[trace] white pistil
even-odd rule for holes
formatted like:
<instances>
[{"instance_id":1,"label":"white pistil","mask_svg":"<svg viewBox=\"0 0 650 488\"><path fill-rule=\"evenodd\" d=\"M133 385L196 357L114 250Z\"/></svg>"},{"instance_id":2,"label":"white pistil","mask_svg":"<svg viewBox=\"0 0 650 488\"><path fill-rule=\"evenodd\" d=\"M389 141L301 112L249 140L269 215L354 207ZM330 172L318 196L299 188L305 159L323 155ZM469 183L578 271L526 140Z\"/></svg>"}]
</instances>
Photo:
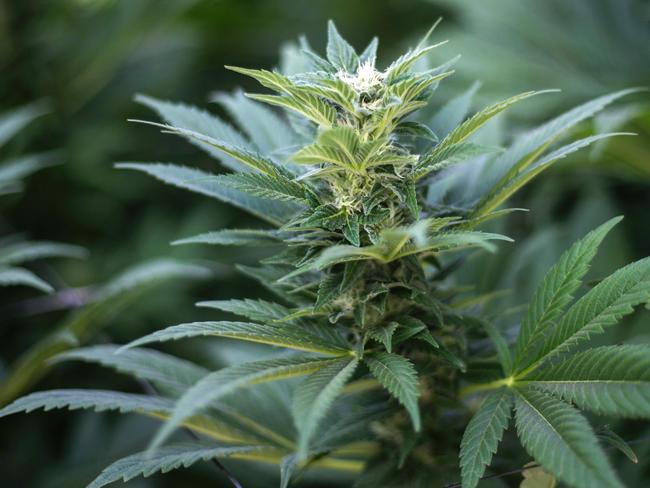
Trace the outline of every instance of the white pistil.
<instances>
[{"instance_id":1,"label":"white pistil","mask_svg":"<svg viewBox=\"0 0 650 488\"><path fill-rule=\"evenodd\" d=\"M351 86L356 91L361 93L365 92L369 92L381 86L384 82L385 78L385 74L376 70L373 64L369 61L364 63L360 63L356 73L352 74L345 71L339 71L337 74L338 78Z\"/></svg>"}]
</instances>

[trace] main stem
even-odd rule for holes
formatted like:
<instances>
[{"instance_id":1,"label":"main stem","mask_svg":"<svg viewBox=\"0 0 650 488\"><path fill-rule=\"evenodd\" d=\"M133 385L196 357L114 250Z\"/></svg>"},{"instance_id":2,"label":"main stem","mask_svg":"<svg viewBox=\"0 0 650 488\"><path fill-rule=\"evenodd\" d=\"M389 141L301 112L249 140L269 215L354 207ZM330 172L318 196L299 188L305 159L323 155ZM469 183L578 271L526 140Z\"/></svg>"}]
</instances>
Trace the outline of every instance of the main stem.
<instances>
[{"instance_id":1,"label":"main stem","mask_svg":"<svg viewBox=\"0 0 650 488\"><path fill-rule=\"evenodd\" d=\"M478 392L492 390L505 386L510 387L514 384L515 378L511 376L510 377L504 378L490 382L476 384L472 384L460 389L459 394L460 398L464 398L470 395Z\"/></svg>"}]
</instances>

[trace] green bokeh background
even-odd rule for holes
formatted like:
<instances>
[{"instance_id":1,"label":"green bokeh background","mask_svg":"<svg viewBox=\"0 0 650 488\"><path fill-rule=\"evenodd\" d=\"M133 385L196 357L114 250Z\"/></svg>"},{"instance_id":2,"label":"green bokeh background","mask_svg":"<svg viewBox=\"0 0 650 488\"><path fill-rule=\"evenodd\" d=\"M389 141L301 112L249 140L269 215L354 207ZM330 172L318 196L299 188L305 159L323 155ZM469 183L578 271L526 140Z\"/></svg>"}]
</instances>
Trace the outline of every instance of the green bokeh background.
<instances>
[{"instance_id":1,"label":"green bokeh background","mask_svg":"<svg viewBox=\"0 0 650 488\"><path fill-rule=\"evenodd\" d=\"M195 247L170 247L171 240L220 227L256 225L254 219L221 204L161 184L136 173L113 170L115 161L162 161L213 169L216 163L190 145L154 129L126 122L130 118L154 118L132 100L136 92L207 107L211 92L254 87L250 81L222 68L224 64L268 68L277 64L279 47L305 33L317 50L324 48L326 19L334 19L341 31L356 48L365 45L373 35L380 35L380 60L389 60L430 27L441 14L446 19L436 37L453 41L435 54L444 60L463 53L459 76L447 83L437 96L447 99L481 78L480 103L488 103L526 89L567 88L556 100L503 120L504 128L526 126L607 91L650 83L650 51L647 4L636 0L618 2L636 14L631 27L617 25L603 38L598 22L577 26L554 41L554 28L561 23L552 8L540 13L536 2L523 0L515 13L506 2L476 2L495 6L491 16L472 16L472 1L363 0L0 0L0 112L37 100L45 100L51 113L33 123L4 149L2 157L28 151L58 150L59 166L43 170L29 179L22 195L5 197L0 208L0 234L19 232L31 238L67 242L87 247L91 254L85 261L61 260L37 264L34 270L54 281L59 288L83 287L106 281L124 267L158 256L173 256L190 260L253 261L257 252ZM515 217L507 230L521 241L521 247L498 258L511 271L499 281L488 268L477 268L475 278L486 288L517 286L523 294L569 242L615 213L624 213L627 220L603 253L603 273L650 252L650 113L648 96L639 96L640 114L623 127L640 133L636 140L611 147L593 161L585 154L536 181L518 202L535 210L530 215ZM41 412L0 421L1 487L82 487L112 459L143 447L151 433L154 423L110 414ZM216 279L193 284L173 283L145 297L118 315L93 341L122 342L162 326L209 317L191 304L201 299L262 295L263 291L225 266L215 267ZM24 350L66 316L68 309L27 316L33 292L21 289L0 291L0 366L7 367ZM93 366L71 365L54 369L35 389L90 386L138 391L139 386ZM133 487L228 486L211 465L131 483ZM536 55L526 39L529 31L538 32L548 59L590 60L565 69L567 63L521 76L519 59L535 65ZM589 14L606 19L615 2L602 0L584 3ZM521 18L520 29L499 29L499 17ZM187 347L183 353L210 362L209 349ZM604 42L614 50L599 60L597 51L580 50ZM649 338L647 318L630 322L636 333ZM607 72L606 76L580 90L580 81ZM518 476L495 482L492 486L517 486ZM501 51L484 50L488 39L498 39ZM637 425L626 425L627 432L641 431ZM643 444L637 452L650 454ZM566 46L576 47L568 57Z\"/></svg>"}]
</instances>

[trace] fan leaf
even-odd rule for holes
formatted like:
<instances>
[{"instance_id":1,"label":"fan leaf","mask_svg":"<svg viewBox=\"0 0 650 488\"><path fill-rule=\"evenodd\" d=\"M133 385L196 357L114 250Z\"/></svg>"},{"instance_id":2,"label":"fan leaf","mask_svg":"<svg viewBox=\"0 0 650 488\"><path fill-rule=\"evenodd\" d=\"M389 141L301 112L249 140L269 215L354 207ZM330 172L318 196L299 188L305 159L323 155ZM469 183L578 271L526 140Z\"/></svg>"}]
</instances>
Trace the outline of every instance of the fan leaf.
<instances>
[{"instance_id":1,"label":"fan leaf","mask_svg":"<svg viewBox=\"0 0 650 488\"><path fill-rule=\"evenodd\" d=\"M206 336L223 337L266 344L317 353L337 355L344 354L350 350L325 340L306 328L298 328L289 324L259 324L248 322L242 322L220 321L221 322L199 322L189 323L172 326L142 337L131 342L124 348L130 348L152 343L195 337Z\"/></svg>"},{"instance_id":2,"label":"fan leaf","mask_svg":"<svg viewBox=\"0 0 650 488\"><path fill-rule=\"evenodd\" d=\"M517 382L548 392L574 404L583 409L606 415L639 418L650 418L650 348L645 345L629 345L627 346L603 346L582 352L547 368L537 370L524 380Z\"/></svg>"},{"instance_id":3,"label":"fan leaf","mask_svg":"<svg viewBox=\"0 0 650 488\"><path fill-rule=\"evenodd\" d=\"M337 68L351 73L356 71L359 63L359 58L354 49L339 33L333 21L328 21L328 39L326 49L327 57L330 63Z\"/></svg>"},{"instance_id":4,"label":"fan leaf","mask_svg":"<svg viewBox=\"0 0 650 488\"><path fill-rule=\"evenodd\" d=\"M418 401L420 394L418 387L418 378L417 373L411 362L407 359L396 354L379 352L365 357L365 361L372 373L383 386L405 407L409 414L415 431L420 431L421 427L421 422Z\"/></svg>"},{"instance_id":5,"label":"fan leaf","mask_svg":"<svg viewBox=\"0 0 650 488\"><path fill-rule=\"evenodd\" d=\"M265 360L228 367L207 375L185 392L178 402L170 418L157 433L151 445L150 451L158 447L171 434L174 429L185 421L221 398L243 388L256 384L275 381L298 376L308 375L330 364L338 359L327 359L310 356L293 356L284 358Z\"/></svg>"},{"instance_id":6,"label":"fan leaf","mask_svg":"<svg viewBox=\"0 0 650 488\"><path fill-rule=\"evenodd\" d=\"M248 195L237 190L223 187L214 181L215 175L192 168L170 164L158 163L129 163L125 162L115 165L121 169L131 169L144 172L166 183L211 197L240 208L276 226L281 225L301 208L292 203L268 200Z\"/></svg>"},{"instance_id":7,"label":"fan leaf","mask_svg":"<svg viewBox=\"0 0 650 488\"><path fill-rule=\"evenodd\" d=\"M573 298L573 294L579 287L582 279L589 269L590 262L595 255L600 244L607 234L622 218L618 217L608 221L577 242L563 254L559 261L549 270L533 296L521 326L515 349L515 364L524 361L534 347L538 346L539 342L547 330L560 316L565 308Z\"/></svg>"},{"instance_id":8,"label":"fan leaf","mask_svg":"<svg viewBox=\"0 0 650 488\"><path fill-rule=\"evenodd\" d=\"M468 488L476 487L485 470L486 466L490 464L492 458L508 425L511 414L513 401L511 392L504 387L487 396L466 427L461 443L460 462L463 487Z\"/></svg>"},{"instance_id":9,"label":"fan leaf","mask_svg":"<svg viewBox=\"0 0 650 488\"><path fill-rule=\"evenodd\" d=\"M302 381L294 393L293 406L293 412L298 432L298 459L305 459L309 448L310 442L320 423L343 388L356 369L358 364L357 360L353 358L346 358L332 363L313 373Z\"/></svg>"},{"instance_id":10,"label":"fan leaf","mask_svg":"<svg viewBox=\"0 0 650 488\"><path fill-rule=\"evenodd\" d=\"M100 488L116 481L126 482L139 476L147 477L158 472L166 473L172 470L183 467L187 468L199 461L207 461L215 458L246 457L245 455L261 451L260 447L252 446L222 447L205 443L194 442L190 443L179 443L163 447L154 452L142 452L120 459L106 468L87 488Z\"/></svg>"},{"instance_id":11,"label":"fan leaf","mask_svg":"<svg viewBox=\"0 0 650 488\"><path fill-rule=\"evenodd\" d=\"M647 303L650 297L650 258L645 258L620 269L602 281L569 308L549 334L542 347L537 353L530 356L520 369L522 376L552 358L573 348L579 343L587 340L593 335L603 333L605 328L616 324L624 316L633 312L635 306L643 303Z\"/></svg>"},{"instance_id":12,"label":"fan leaf","mask_svg":"<svg viewBox=\"0 0 650 488\"><path fill-rule=\"evenodd\" d=\"M546 469L568 484L577 488L606 488L623 487L613 470L588 422L577 410L562 401L535 391L529 388L517 389L515 406L517 431L522 443L530 455Z\"/></svg>"}]
</instances>

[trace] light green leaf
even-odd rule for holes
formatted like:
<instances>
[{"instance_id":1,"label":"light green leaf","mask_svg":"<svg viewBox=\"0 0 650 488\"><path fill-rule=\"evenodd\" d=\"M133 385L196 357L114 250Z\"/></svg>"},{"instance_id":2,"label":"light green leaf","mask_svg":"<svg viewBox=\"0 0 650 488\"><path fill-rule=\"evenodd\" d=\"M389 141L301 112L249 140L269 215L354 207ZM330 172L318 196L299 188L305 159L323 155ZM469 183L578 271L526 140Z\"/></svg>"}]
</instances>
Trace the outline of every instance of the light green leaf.
<instances>
[{"instance_id":1,"label":"light green leaf","mask_svg":"<svg viewBox=\"0 0 650 488\"><path fill-rule=\"evenodd\" d=\"M335 264L352 261L368 259L373 259L382 260L383 256L377 252L373 246L359 248L351 245L339 245L335 246L331 246L323 251L312 265L316 269L324 269Z\"/></svg>"},{"instance_id":2,"label":"light green leaf","mask_svg":"<svg viewBox=\"0 0 650 488\"><path fill-rule=\"evenodd\" d=\"M202 307L214 308L248 318L248 319L265 323L278 321L283 319L291 313L289 309L283 305L259 299L255 300L251 299L231 299L227 300L206 301L197 303L197 306Z\"/></svg>"},{"instance_id":3,"label":"light green leaf","mask_svg":"<svg viewBox=\"0 0 650 488\"><path fill-rule=\"evenodd\" d=\"M292 203L267 200L251 196L236 190L222 187L212 180L215 175L191 168L172 164L154 163L125 163L117 163L116 167L122 169L131 169L144 172L166 183L215 198L243 209L262 219L275 225L280 225L287 221L291 216L299 211L300 207Z\"/></svg>"},{"instance_id":4,"label":"light green leaf","mask_svg":"<svg viewBox=\"0 0 650 488\"><path fill-rule=\"evenodd\" d=\"M319 79L315 81L320 85L313 85L308 88L312 93L329 101L337 105L350 114L355 117L359 115L356 110L358 99L358 94L349 84L339 79Z\"/></svg>"},{"instance_id":5,"label":"light green leaf","mask_svg":"<svg viewBox=\"0 0 650 488\"><path fill-rule=\"evenodd\" d=\"M579 288L582 279L589 269L589 265L596 253L600 244L608 233L623 218L617 217L606 222L577 242L563 254L559 261L548 271L532 298L527 313L524 317L516 343L515 354L515 373L517 373L516 366L527 358L532 349L539 346L547 329L559 318L565 308L573 298L573 293Z\"/></svg>"},{"instance_id":6,"label":"light green leaf","mask_svg":"<svg viewBox=\"0 0 650 488\"><path fill-rule=\"evenodd\" d=\"M181 467L187 468L199 461L207 461L214 458L236 457L260 451L259 447L238 446L234 447L222 447L211 444L196 442L179 443L163 447L153 452L142 452L120 459L106 468L87 488L100 488L116 481L126 482L139 476L147 477L158 472L165 473Z\"/></svg>"},{"instance_id":7,"label":"light green leaf","mask_svg":"<svg viewBox=\"0 0 650 488\"><path fill-rule=\"evenodd\" d=\"M360 144L358 132L355 129L347 127L337 127L321 132L319 135L317 140L319 144L326 146L330 146L339 150L347 156L349 163L354 163L355 157Z\"/></svg>"},{"instance_id":8,"label":"light green leaf","mask_svg":"<svg viewBox=\"0 0 650 488\"><path fill-rule=\"evenodd\" d=\"M462 142L448 145L438 145L429 153L424 155L413 170L413 178L417 180L433 172L442 170L454 164L497 151L495 148L483 146L472 143L466 143Z\"/></svg>"},{"instance_id":9,"label":"light green leaf","mask_svg":"<svg viewBox=\"0 0 650 488\"><path fill-rule=\"evenodd\" d=\"M240 173L236 174L220 175L211 177L211 181L219 185L241 191L257 197L275 201L305 203L306 199L306 188L301 184L287 178L262 174L250 173Z\"/></svg>"},{"instance_id":10,"label":"light green leaf","mask_svg":"<svg viewBox=\"0 0 650 488\"><path fill-rule=\"evenodd\" d=\"M532 156L526 170L522 170L515 174L507 174L493 186L493 187L479 202L472 211L470 215L470 219L480 219L497 208L511 196L535 177L553 165L559 160L580 149L586 147L595 142L610 137L628 135L635 135L630 133L607 133L590 136L573 142L553 151L532 164L532 161L537 159L537 154Z\"/></svg>"},{"instance_id":11,"label":"light green leaf","mask_svg":"<svg viewBox=\"0 0 650 488\"><path fill-rule=\"evenodd\" d=\"M525 92L494 104L480 111L470 118L449 132L449 134L441 141L440 145L445 146L462 142L491 119L514 104L536 95L557 91L558 90L543 90L541 91L533 91Z\"/></svg>"},{"instance_id":12,"label":"light green leaf","mask_svg":"<svg viewBox=\"0 0 650 488\"><path fill-rule=\"evenodd\" d=\"M211 99L218 102L225 107L239 125L248 135L258 149L264 153L286 149L298 143L299 139L291 127L278 114L267 107L248 98L240 90L233 94L217 93Z\"/></svg>"},{"instance_id":13,"label":"light green leaf","mask_svg":"<svg viewBox=\"0 0 650 488\"><path fill-rule=\"evenodd\" d=\"M311 333L308 328L298 328L289 324L260 324L245 322L219 321L221 322L196 322L177 325L163 329L137 339L123 347L126 349L152 343L195 337L206 336L223 337L266 344L300 350L325 354L340 355L349 352L346 348L341 347L335 343L331 343L323 338Z\"/></svg>"},{"instance_id":14,"label":"light green leaf","mask_svg":"<svg viewBox=\"0 0 650 488\"><path fill-rule=\"evenodd\" d=\"M20 412L29 412L42 408L46 411L65 408L69 410L92 409L97 412L116 411L123 413L133 412L159 419L167 419L173 410L174 404L172 400L160 397L101 390L77 389L67 389L65 390L51 390L33 393L19 399L0 411L0 417ZM196 416L184 422L185 427L201 434L209 436L217 440L242 443L261 442L259 439L212 418L203 416Z\"/></svg>"},{"instance_id":15,"label":"light green leaf","mask_svg":"<svg viewBox=\"0 0 650 488\"><path fill-rule=\"evenodd\" d=\"M399 355L380 352L365 357L364 359L370 370L380 383L405 407L409 414L415 431L420 431L421 427L420 412L419 413L418 400L420 393L418 387L418 378L417 373L411 362L407 359Z\"/></svg>"},{"instance_id":16,"label":"light green leaf","mask_svg":"<svg viewBox=\"0 0 650 488\"><path fill-rule=\"evenodd\" d=\"M343 167L344 168L352 168L352 163L345 154L345 153L336 148L326 146L318 144L313 144L304 147L299 151L291 157L291 160L299 164L317 164L328 163Z\"/></svg>"},{"instance_id":17,"label":"light green leaf","mask_svg":"<svg viewBox=\"0 0 650 488\"><path fill-rule=\"evenodd\" d=\"M178 103L166 102L142 95L137 95L135 100L156 111L169 125L190 130L233 145L252 150L253 148L244 137L231 126L217 117L207 112L194 107ZM245 165L210 144L194 138L186 136L189 141L222 162L225 166L236 171L248 170Z\"/></svg>"},{"instance_id":18,"label":"light green leaf","mask_svg":"<svg viewBox=\"0 0 650 488\"><path fill-rule=\"evenodd\" d=\"M392 105L394 111L393 113L395 118L399 118L412 110L410 108L411 103L418 104L416 106L426 98L426 90L436 83L454 73L452 72L446 72L435 76L431 76L427 74L414 75L389 85L387 93L399 100L398 104Z\"/></svg>"},{"instance_id":19,"label":"light green leaf","mask_svg":"<svg viewBox=\"0 0 650 488\"><path fill-rule=\"evenodd\" d=\"M411 217L415 220L419 220L421 210L418 201L417 190L414 182L407 182L405 185L405 191L406 197L405 201L406 205L409 210Z\"/></svg>"},{"instance_id":20,"label":"light green leaf","mask_svg":"<svg viewBox=\"0 0 650 488\"><path fill-rule=\"evenodd\" d=\"M379 43L379 39L375 35L370 42L364 50L359 56L359 60L360 64L369 63L374 67L376 63L377 51Z\"/></svg>"},{"instance_id":21,"label":"light green leaf","mask_svg":"<svg viewBox=\"0 0 650 488\"><path fill-rule=\"evenodd\" d=\"M481 83L476 82L466 91L448 101L434 116L429 124L430 129L441 138L445 137L452 129L461 124L468 114L474 97Z\"/></svg>"},{"instance_id":22,"label":"light green leaf","mask_svg":"<svg viewBox=\"0 0 650 488\"><path fill-rule=\"evenodd\" d=\"M519 369L524 371L521 376L531 371L547 360L569 350L579 343L588 339L593 335L602 333L606 327L614 325L624 316L633 312L635 306L647 302L650 296L650 258L645 258L622 268L603 280L573 305L569 309L562 317L555 327L551 330L542 347L537 353L530 356Z\"/></svg>"},{"instance_id":23,"label":"light green leaf","mask_svg":"<svg viewBox=\"0 0 650 488\"><path fill-rule=\"evenodd\" d=\"M511 176L525 169L532 161L528 156L535 153L577 124L592 116L613 102L622 97L643 90L638 88L631 88L605 95L592 100L570 110L520 137L495 163L507 171L514 171Z\"/></svg>"},{"instance_id":24,"label":"light green leaf","mask_svg":"<svg viewBox=\"0 0 650 488\"><path fill-rule=\"evenodd\" d=\"M512 241L508 237L496 234L474 231L459 231L435 232L427 238L426 233L427 221L420 221L411 227L403 228L388 229L382 232L378 244L370 246L359 247L344 245L333 246L325 249L313 263L314 268L321 269L342 262L371 259L386 263L412 255L427 252L439 252L476 247L480 247L492 252L495 248L489 240L499 240Z\"/></svg>"},{"instance_id":25,"label":"light green leaf","mask_svg":"<svg viewBox=\"0 0 650 488\"><path fill-rule=\"evenodd\" d=\"M121 350L119 346L113 345L98 345L82 348L74 349L58 355L53 359L57 362L64 361L80 361L96 363L127 375L150 382L163 393L176 397L180 395L210 371L191 362L155 350L142 348L132 348L128 350Z\"/></svg>"},{"instance_id":26,"label":"light green leaf","mask_svg":"<svg viewBox=\"0 0 650 488\"><path fill-rule=\"evenodd\" d=\"M254 151L238 146L229 143L189 129L147 121L135 120L131 121L162 128L163 132L167 132L184 136L190 139L195 140L208 145L221 151L244 165L249 169L255 170L267 175L280 177L288 175L287 171L280 168L279 164L272 160Z\"/></svg>"},{"instance_id":27,"label":"light green leaf","mask_svg":"<svg viewBox=\"0 0 650 488\"><path fill-rule=\"evenodd\" d=\"M492 458L495 453L510 419L512 407L512 393L504 387L488 395L470 421L466 428L461 442L460 461L463 488L472 488L476 487L486 468L490 463Z\"/></svg>"},{"instance_id":28,"label":"light green leaf","mask_svg":"<svg viewBox=\"0 0 650 488\"><path fill-rule=\"evenodd\" d=\"M272 71L245 68L233 66L225 66L226 69L254 78L257 81L263 86L277 92L286 93L288 89L294 86L294 85L289 78L277 72Z\"/></svg>"},{"instance_id":29,"label":"light green leaf","mask_svg":"<svg viewBox=\"0 0 650 488\"><path fill-rule=\"evenodd\" d=\"M402 136L419 137L437 143L439 140L438 136L427 126L417 121L402 120L395 126L394 133L397 135Z\"/></svg>"},{"instance_id":30,"label":"light green leaf","mask_svg":"<svg viewBox=\"0 0 650 488\"><path fill-rule=\"evenodd\" d=\"M640 418L650 418L650 347L643 345L628 345L626 346L605 346L592 349L579 353L549 367L538 370L517 383L531 386L557 396L576 405L581 409L588 410L604 415Z\"/></svg>"},{"instance_id":31,"label":"light green leaf","mask_svg":"<svg viewBox=\"0 0 650 488\"><path fill-rule=\"evenodd\" d=\"M50 360L53 356L77 346L87 340L126 306L161 285L173 280L201 279L207 277L211 274L206 268L169 259L157 259L136 265L119 274L112 280L97 289L91 298L91 302L73 313L58 327L52 332L46 335L17 359L8 373L0 382L0 405L11 401L45 374L51 366Z\"/></svg>"},{"instance_id":32,"label":"light green leaf","mask_svg":"<svg viewBox=\"0 0 650 488\"><path fill-rule=\"evenodd\" d=\"M282 243L282 239L280 233L274 230L254 229L225 229L223 230L213 231L178 240L172 242L172 245L197 244L223 245L234 246L267 246L278 245Z\"/></svg>"},{"instance_id":33,"label":"light green leaf","mask_svg":"<svg viewBox=\"0 0 650 488\"><path fill-rule=\"evenodd\" d=\"M315 143L306 146L292 156L292 160L300 164L320 164L325 162L337 165L352 170L359 170L361 165L357 162L363 158L357 155L360 149L360 144L359 137L355 129L344 127L338 127L322 131Z\"/></svg>"},{"instance_id":34,"label":"light green leaf","mask_svg":"<svg viewBox=\"0 0 650 488\"><path fill-rule=\"evenodd\" d=\"M390 65L386 70L386 79L387 83L392 83L402 75L407 74L416 62L416 61L430 52L434 49L449 42L445 40L436 44L428 46L420 45L401 56Z\"/></svg>"},{"instance_id":35,"label":"light green leaf","mask_svg":"<svg viewBox=\"0 0 650 488\"><path fill-rule=\"evenodd\" d=\"M498 234L475 231L449 231L445 232L436 233L422 242L413 246L406 246L393 256L393 259L398 259L410 255L425 252L438 252L463 249L474 247L479 247L491 252L495 251L495 246L488 241L495 240L513 242L509 237Z\"/></svg>"},{"instance_id":36,"label":"light green leaf","mask_svg":"<svg viewBox=\"0 0 650 488\"><path fill-rule=\"evenodd\" d=\"M296 89L292 90L290 95L277 96L273 95L255 94L246 94L250 98L287 109L298 113L315 123L323 127L331 127L334 123L336 119L336 112L334 108L328 104L321 98L315 95L306 89Z\"/></svg>"},{"instance_id":37,"label":"light green leaf","mask_svg":"<svg viewBox=\"0 0 650 488\"><path fill-rule=\"evenodd\" d=\"M517 431L523 445L531 456L547 470L558 477L562 481L577 488L623 488L602 449L591 427L583 416L575 409L562 401L527 388L517 390L515 411Z\"/></svg>"},{"instance_id":38,"label":"light green leaf","mask_svg":"<svg viewBox=\"0 0 650 488\"><path fill-rule=\"evenodd\" d=\"M223 397L243 388L256 384L275 381L310 374L326 366L337 359L327 358L327 359L310 356L291 356L284 358L265 360L228 367L206 375L183 395L178 402L171 417L158 432L151 445L150 451L154 451L172 432L180 424Z\"/></svg>"},{"instance_id":39,"label":"light green leaf","mask_svg":"<svg viewBox=\"0 0 650 488\"><path fill-rule=\"evenodd\" d=\"M295 391L293 401L293 411L294 421L298 430L298 459L304 460L307 456L311 439L315 433L319 424L356 369L358 362L355 358L345 358L332 363L313 373L302 381Z\"/></svg>"},{"instance_id":40,"label":"light green leaf","mask_svg":"<svg viewBox=\"0 0 650 488\"><path fill-rule=\"evenodd\" d=\"M328 39L326 49L327 58L332 64L340 70L346 71L350 73L356 72L359 63L359 59L354 49L339 33L333 21L329 19L328 24Z\"/></svg>"},{"instance_id":41,"label":"light green leaf","mask_svg":"<svg viewBox=\"0 0 650 488\"><path fill-rule=\"evenodd\" d=\"M22 412L28 413L41 408L47 411L66 408L70 410L87 409L92 409L97 412L110 411L114 410L123 413L131 412L150 413L169 413L173 408L173 401L165 398L146 395L134 394L103 390L77 389L62 389L43 391L29 394L17 400L0 410L0 417Z\"/></svg>"}]
</instances>

